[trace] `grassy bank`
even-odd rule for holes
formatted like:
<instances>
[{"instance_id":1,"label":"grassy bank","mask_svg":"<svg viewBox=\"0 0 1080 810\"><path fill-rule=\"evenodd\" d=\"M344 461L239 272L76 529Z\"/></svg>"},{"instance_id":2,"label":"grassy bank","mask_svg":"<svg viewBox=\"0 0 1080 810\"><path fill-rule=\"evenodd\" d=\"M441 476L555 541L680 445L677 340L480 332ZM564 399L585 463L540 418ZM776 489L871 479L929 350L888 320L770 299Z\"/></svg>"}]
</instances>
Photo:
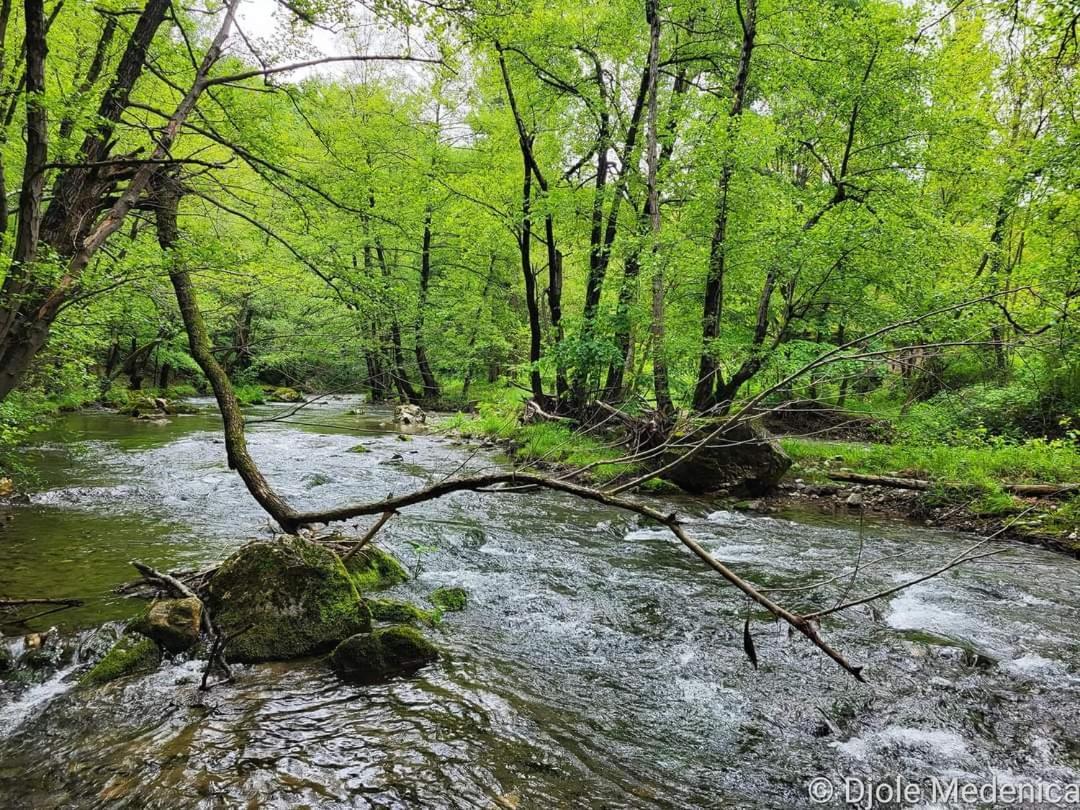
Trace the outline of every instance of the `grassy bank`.
<instances>
[{"instance_id":1,"label":"grassy bank","mask_svg":"<svg viewBox=\"0 0 1080 810\"><path fill-rule=\"evenodd\" d=\"M1009 483L1067 484L1080 482L1080 452L1074 444L1064 441L1031 440L1021 443L997 442L979 446L880 444L783 438L780 443L795 462L788 475L809 482L829 480L829 473L842 470L869 475L919 478L933 482L934 486L926 493L925 500L935 505L955 504L973 515L1006 520L1032 507L1033 500L1012 495L1002 487ZM1054 539L1074 548L1080 548L1080 540L1070 536L1080 531L1080 495L1051 502L1042 502L1017 522L1029 533Z\"/></svg>"},{"instance_id":2,"label":"grassy bank","mask_svg":"<svg viewBox=\"0 0 1080 810\"><path fill-rule=\"evenodd\" d=\"M516 461L526 463L540 469L553 467L578 468L589 466L588 475L593 481L604 482L632 474L638 469L635 465L619 462L625 451L621 448L613 447L590 435L577 432L564 423L552 422L523 425L519 423L520 407L514 404L499 402L482 404L476 414L459 413L442 422L439 426L441 430L458 433L464 438L483 438L507 443Z\"/></svg>"}]
</instances>

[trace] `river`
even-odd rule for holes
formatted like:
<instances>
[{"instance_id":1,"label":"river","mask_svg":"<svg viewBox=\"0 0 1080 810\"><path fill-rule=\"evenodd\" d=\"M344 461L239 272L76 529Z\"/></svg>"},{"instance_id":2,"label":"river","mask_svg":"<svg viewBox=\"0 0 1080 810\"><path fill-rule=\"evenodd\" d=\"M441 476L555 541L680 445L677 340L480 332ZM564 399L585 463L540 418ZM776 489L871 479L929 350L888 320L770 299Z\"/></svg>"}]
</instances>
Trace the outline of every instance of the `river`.
<instances>
[{"instance_id":1,"label":"river","mask_svg":"<svg viewBox=\"0 0 1080 810\"><path fill-rule=\"evenodd\" d=\"M414 677L374 686L343 685L320 660L241 667L234 682L200 694L196 663L165 665L155 673L87 691L73 687L74 663L28 689L0 694L0 803L5 807L257 808L450 807L458 808L805 807L808 781L819 775L842 778L1073 783L1080 781L1080 563L1051 552L1024 546L826 620L823 634L864 670L869 683L860 685L806 643L752 611L758 670L748 663L741 638L748 605L662 530L641 526L634 517L554 493L510 495L463 493L404 511L379 537L416 575L392 594L419 602L437 585L462 585L470 594L467 611L448 615L431 635L447 654ZM75 647L102 623L124 619L141 606L110 591L133 576L133 557L163 569L192 568L219 560L248 538L270 536L268 520L225 465L219 421L208 412L155 423L98 411L66 415L37 437L22 461L38 478L29 502L0 510L0 595L81 597L87 604L32 623L36 631L55 625ZM272 481L299 507L386 496L437 480L459 468L491 468L499 459L431 433L399 439L384 410L353 414L359 402L341 397L281 421L252 425L250 447ZM763 587L796 587L830 579L862 556L864 567L850 593L872 592L933 569L973 542L971 538L905 525L805 516L747 516L702 499L669 504L687 517L689 531L717 556ZM795 607L830 604L850 587L846 578L789 597ZM2 641L17 652L22 641L12 635ZM276 410L265 406L250 415L265 418ZM360 441L370 453L347 452Z\"/></svg>"}]
</instances>

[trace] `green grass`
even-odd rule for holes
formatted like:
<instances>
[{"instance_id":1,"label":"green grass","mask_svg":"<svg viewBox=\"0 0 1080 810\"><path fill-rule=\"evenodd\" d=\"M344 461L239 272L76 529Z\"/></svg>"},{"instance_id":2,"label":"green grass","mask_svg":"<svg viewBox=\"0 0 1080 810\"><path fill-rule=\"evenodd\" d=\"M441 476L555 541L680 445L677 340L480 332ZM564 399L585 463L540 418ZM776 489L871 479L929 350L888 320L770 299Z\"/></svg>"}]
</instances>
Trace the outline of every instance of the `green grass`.
<instances>
[{"instance_id":1,"label":"green grass","mask_svg":"<svg viewBox=\"0 0 1080 810\"><path fill-rule=\"evenodd\" d=\"M859 473L927 478L932 480L958 483L993 490L1001 482L1027 482L1070 483L1080 481L1080 451L1066 442L1033 440L1019 444L994 444L981 447L930 446L870 444L785 438L780 443L798 465L811 471L820 471L826 460L833 469L843 467Z\"/></svg>"},{"instance_id":2,"label":"green grass","mask_svg":"<svg viewBox=\"0 0 1080 810\"><path fill-rule=\"evenodd\" d=\"M523 426L518 423L518 410L500 403L482 405L477 415L459 413L444 421L440 427L448 431L457 431L465 437L480 437L498 440L512 440L518 445L514 455L519 462L542 462L560 467L575 468L598 463L587 472L594 480L603 482L635 472L635 465L616 462L624 453L621 448L612 448L590 436L577 433L561 423L547 422Z\"/></svg>"}]
</instances>

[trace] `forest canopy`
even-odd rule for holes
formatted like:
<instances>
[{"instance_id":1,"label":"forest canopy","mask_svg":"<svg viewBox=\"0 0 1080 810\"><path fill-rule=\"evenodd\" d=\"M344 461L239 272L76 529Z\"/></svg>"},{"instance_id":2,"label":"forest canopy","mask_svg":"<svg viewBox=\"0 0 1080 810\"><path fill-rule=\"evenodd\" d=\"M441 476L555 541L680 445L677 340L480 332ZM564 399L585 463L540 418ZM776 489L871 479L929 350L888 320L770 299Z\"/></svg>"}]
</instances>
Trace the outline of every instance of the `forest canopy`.
<instances>
[{"instance_id":1,"label":"forest canopy","mask_svg":"<svg viewBox=\"0 0 1080 810\"><path fill-rule=\"evenodd\" d=\"M597 400L633 410L724 412L753 393L770 390L768 405L798 400L906 416L914 437L957 443L1075 437L1080 403L1080 346L1073 312L1080 297L1076 8L1047 2L898 3L879 0L690 2L260 3L200 6L150 0L144 5L4 0L0 13L0 79L3 89L0 333L0 409L9 441L43 407L120 397L128 389L207 386L193 360L168 275L177 262L192 273L217 356L235 383L349 392L445 407L530 396L546 413L571 415ZM791 371L854 339L859 356L829 364L773 390ZM164 241L159 217L164 194L177 198L176 233Z\"/></svg>"}]
</instances>

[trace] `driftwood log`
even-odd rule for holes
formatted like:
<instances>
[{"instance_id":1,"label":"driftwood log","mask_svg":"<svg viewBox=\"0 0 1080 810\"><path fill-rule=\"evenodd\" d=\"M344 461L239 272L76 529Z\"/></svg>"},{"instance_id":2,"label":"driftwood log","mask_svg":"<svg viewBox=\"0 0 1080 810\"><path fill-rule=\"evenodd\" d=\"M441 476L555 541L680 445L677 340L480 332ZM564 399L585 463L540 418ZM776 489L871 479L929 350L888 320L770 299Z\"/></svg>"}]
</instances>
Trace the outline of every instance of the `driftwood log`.
<instances>
[{"instance_id":1,"label":"driftwood log","mask_svg":"<svg viewBox=\"0 0 1080 810\"><path fill-rule=\"evenodd\" d=\"M937 486L964 488L965 484L957 482L940 482L927 479L863 474L850 472L839 471L829 473L828 477L832 480L913 490L929 490ZM1044 497L1053 498L1080 491L1080 483L1047 484L1001 483L1001 489L1015 495L1029 497Z\"/></svg>"}]
</instances>

